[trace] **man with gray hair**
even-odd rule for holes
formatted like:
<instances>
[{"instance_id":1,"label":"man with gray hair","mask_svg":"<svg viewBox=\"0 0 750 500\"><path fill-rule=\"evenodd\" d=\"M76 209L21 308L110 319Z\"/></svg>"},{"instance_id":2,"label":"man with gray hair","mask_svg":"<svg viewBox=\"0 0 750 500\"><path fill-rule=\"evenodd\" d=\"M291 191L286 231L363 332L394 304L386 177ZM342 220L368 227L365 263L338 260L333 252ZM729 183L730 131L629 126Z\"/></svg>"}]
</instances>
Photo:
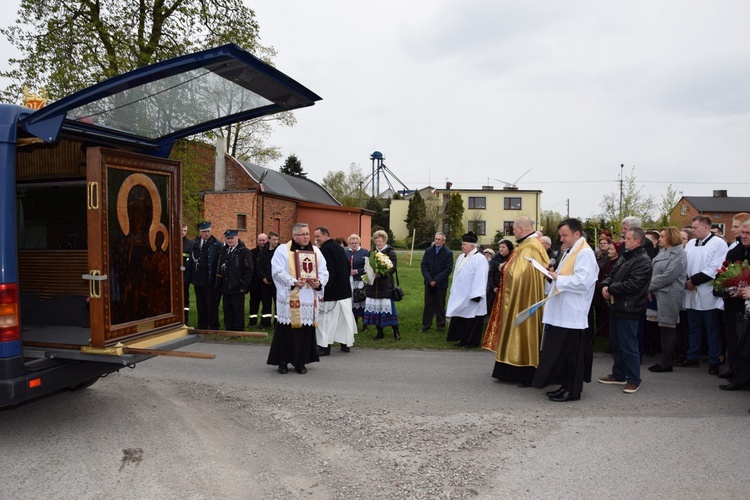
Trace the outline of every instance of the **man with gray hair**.
<instances>
[{"instance_id":1,"label":"man with gray hair","mask_svg":"<svg viewBox=\"0 0 750 500\"><path fill-rule=\"evenodd\" d=\"M639 322L646 309L647 295L652 273L651 261L643 249L643 244L647 239L641 228L630 228L626 233L624 241L625 252L613 269L610 275L605 278L601 285L602 298L611 303L610 312L610 343L614 362L611 374L598 378L599 384L624 385L623 392L630 394L637 392L641 383L640 372L640 359L638 337Z\"/></svg>"},{"instance_id":2,"label":"man with gray hair","mask_svg":"<svg viewBox=\"0 0 750 500\"><path fill-rule=\"evenodd\" d=\"M621 231L621 240L624 241L628 230L634 228L642 228L642 221L639 217L633 216L628 216L623 219L621 223L622 228ZM643 247L649 257L653 259L656 254L656 250L650 239L646 238L643 243ZM625 245L620 246L620 255L622 256L625 250Z\"/></svg>"}]
</instances>

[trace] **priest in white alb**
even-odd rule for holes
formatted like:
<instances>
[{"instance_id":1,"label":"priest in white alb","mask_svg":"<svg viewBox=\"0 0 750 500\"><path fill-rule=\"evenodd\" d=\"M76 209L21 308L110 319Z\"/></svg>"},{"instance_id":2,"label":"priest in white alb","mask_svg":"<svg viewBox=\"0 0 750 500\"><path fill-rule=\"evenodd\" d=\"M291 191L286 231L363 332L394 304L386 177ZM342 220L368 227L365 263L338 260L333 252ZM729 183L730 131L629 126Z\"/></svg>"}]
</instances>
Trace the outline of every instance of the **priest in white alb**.
<instances>
[{"instance_id":1,"label":"priest in white alb","mask_svg":"<svg viewBox=\"0 0 750 500\"><path fill-rule=\"evenodd\" d=\"M488 263L486 257L477 251L477 235L470 231L462 236L462 253L458 258L454 267L454 273L445 317L451 318L447 336L447 341L457 341L457 346L468 347L479 347L482 338L483 320L487 312L486 297L486 289L488 274Z\"/></svg>"},{"instance_id":2,"label":"priest in white alb","mask_svg":"<svg viewBox=\"0 0 750 500\"><path fill-rule=\"evenodd\" d=\"M592 357L592 338L587 337L588 315L594 292L599 270L595 255L583 236L583 227L579 220L570 218L561 222L557 228L563 247L568 249L563 255L555 272L549 272L553 280L546 286L550 297L544 307L543 322L545 327L539 363L532 382L533 387L542 388L553 382L561 382L561 388L546 393L550 400L559 402L580 400L584 380L590 381Z\"/></svg>"},{"instance_id":3,"label":"priest in white alb","mask_svg":"<svg viewBox=\"0 0 750 500\"><path fill-rule=\"evenodd\" d=\"M273 280L277 290L276 305L277 320L269 354L266 364L277 365L279 373L288 373L288 363L292 364L297 372L301 374L307 373L306 364L319 361L316 332L318 309L318 292L322 290L329 278L325 260L319 249L310 243L311 232L306 223L296 223L292 230L293 237L290 242L279 245L273 255L271 264Z\"/></svg>"}]
</instances>

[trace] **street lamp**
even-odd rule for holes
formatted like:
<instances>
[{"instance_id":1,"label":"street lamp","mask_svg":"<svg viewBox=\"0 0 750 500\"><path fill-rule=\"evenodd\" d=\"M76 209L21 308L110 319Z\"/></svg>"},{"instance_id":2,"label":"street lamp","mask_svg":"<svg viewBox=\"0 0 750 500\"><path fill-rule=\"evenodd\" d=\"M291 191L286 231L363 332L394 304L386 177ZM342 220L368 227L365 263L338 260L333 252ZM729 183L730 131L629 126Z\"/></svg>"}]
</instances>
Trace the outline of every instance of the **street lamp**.
<instances>
[{"instance_id":1,"label":"street lamp","mask_svg":"<svg viewBox=\"0 0 750 500\"><path fill-rule=\"evenodd\" d=\"M622 219L622 209L623 187L623 172L624 164L621 164L620 183L620 189L619 210L619 217L621 221Z\"/></svg>"}]
</instances>

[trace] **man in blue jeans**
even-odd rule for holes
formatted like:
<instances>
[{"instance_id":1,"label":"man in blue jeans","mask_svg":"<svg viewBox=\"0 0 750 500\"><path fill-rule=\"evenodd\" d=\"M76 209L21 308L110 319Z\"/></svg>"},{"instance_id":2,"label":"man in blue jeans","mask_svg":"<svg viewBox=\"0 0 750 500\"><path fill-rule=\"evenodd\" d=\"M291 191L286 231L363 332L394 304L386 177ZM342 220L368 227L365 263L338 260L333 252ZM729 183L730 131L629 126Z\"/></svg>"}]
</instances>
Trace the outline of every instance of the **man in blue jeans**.
<instances>
[{"instance_id":1,"label":"man in blue jeans","mask_svg":"<svg viewBox=\"0 0 750 500\"><path fill-rule=\"evenodd\" d=\"M610 344L614 362L611 374L598 379L599 383L606 384L624 385L623 392L630 394L637 392L641 383L640 372L640 358L638 342L638 328L640 317L645 313L648 290L652 273L651 259L643 248L646 233L640 228L630 228L625 235L625 251L608 277L603 280L601 292L603 297L610 305Z\"/></svg>"},{"instance_id":2,"label":"man in blue jeans","mask_svg":"<svg viewBox=\"0 0 750 500\"><path fill-rule=\"evenodd\" d=\"M723 299L713 295L713 288L710 283L715 277L727 255L727 244L723 239L711 233L712 222L710 216L698 215L692 218L692 226L695 239L688 242L685 248L687 263L687 277L683 306L687 312L689 335L689 345L687 355L681 366L690 367L698 367L703 333L705 329L708 345L709 374L718 375L721 350L720 327L721 315L720 311L723 307Z\"/></svg>"}]
</instances>

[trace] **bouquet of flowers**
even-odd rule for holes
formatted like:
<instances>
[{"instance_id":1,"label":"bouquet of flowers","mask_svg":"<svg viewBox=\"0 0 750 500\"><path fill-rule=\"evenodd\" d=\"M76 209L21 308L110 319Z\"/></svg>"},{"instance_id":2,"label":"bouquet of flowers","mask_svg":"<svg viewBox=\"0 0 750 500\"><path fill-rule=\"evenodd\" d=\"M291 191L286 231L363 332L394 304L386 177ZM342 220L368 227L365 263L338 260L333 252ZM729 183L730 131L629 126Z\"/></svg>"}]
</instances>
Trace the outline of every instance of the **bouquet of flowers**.
<instances>
[{"instance_id":1,"label":"bouquet of flowers","mask_svg":"<svg viewBox=\"0 0 750 500\"><path fill-rule=\"evenodd\" d=\"M729 263L726 260L718 271L716 278L710 283L716 291L722 292L726 292L732 295L736 294L740 289L750 286L750 264L746 261Z\"/></svg>"},{"instance_id":2,"label":"bouquet of flowers","mask_svg":"<svg viewBox=\"0 0 750 500\"><path fill-rule=\"evenodd\" d=\"M387 275L389 270L393 268L393 264L388 256L378 251L379 252L371 253L365 267L366 273L363 277L363 281L368 282L374 281L375 275L378 274L381 276Z\"/></svg>"}]
</instances>

